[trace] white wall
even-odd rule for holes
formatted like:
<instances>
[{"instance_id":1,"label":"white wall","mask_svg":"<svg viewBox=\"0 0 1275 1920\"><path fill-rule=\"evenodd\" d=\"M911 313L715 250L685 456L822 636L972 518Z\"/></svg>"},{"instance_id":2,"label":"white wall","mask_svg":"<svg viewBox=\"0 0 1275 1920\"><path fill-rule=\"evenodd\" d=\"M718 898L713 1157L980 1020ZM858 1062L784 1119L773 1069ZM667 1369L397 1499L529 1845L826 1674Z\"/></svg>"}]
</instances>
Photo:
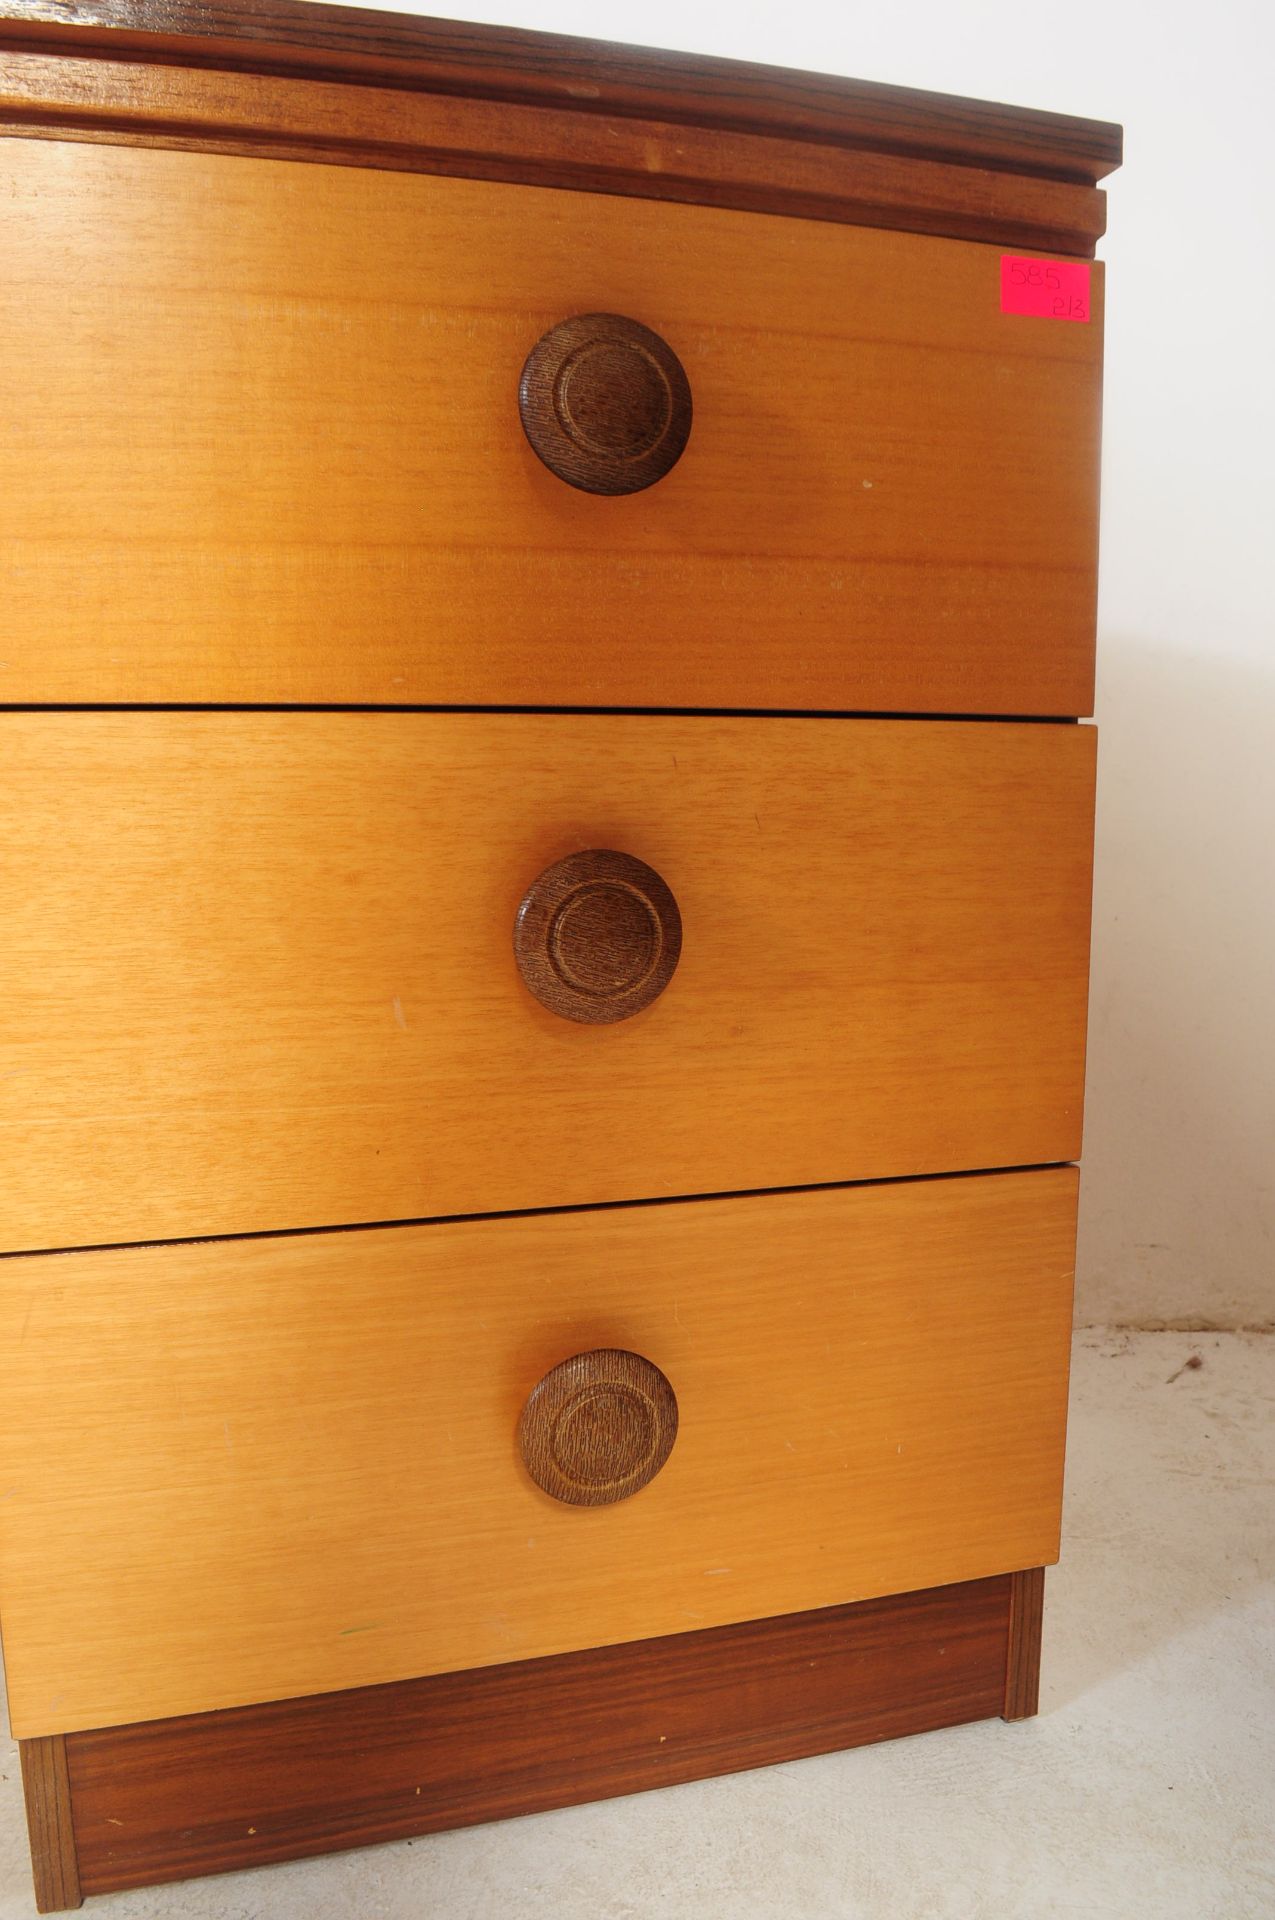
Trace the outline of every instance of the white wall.
<instances>
[{"instance_id":1,"label":"white wall","mask_svg":"<svg viewBox=\"0 0 1275 1920\"><path fill-rule=\"evenodd\" d=\"M1102 734L1093 996L1079 1297L1081 1319L1230 1325L1275 1323L1275 598L1274 594L1275 276L1272 269L1275 185L1269 99L1275 54L1272 1L1080 0L1047 9L1023 0L925 0L896 6L694 0L456 0L462 17L805 67L1124 122L1127 165L1109 184L1108 339L1098 717Z\"/></svg>"}]
</instances>

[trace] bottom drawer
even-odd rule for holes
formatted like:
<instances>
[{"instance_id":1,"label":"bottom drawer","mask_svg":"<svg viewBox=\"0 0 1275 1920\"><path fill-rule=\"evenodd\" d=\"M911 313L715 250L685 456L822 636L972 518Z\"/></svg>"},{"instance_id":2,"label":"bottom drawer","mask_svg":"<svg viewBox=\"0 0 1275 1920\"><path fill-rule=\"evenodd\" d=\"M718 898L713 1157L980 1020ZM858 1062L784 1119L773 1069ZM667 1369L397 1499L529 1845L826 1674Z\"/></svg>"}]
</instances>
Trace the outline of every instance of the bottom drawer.
<instances>
[{"instance_id":1,"label":"bottom drawer","mask_svg":"<svg viewBox=\"0 0 1275 1920\"><path fill-rule=\"evenodd\" d=\"M0 1262L0 1339L7 1354L0 1516L0 1590L14 1732L25 1737L343 1689L806 1610L1041 1565L1057 1557L1077 1176L1063 1169L385 1229L13 1258ZM518 1426L531 1389L564 1358L597 1348L634 1351L663 1371L677 1399L678 1434L662 1470L633 1497L598 1506L567 1504L541 1490L523 1466Z\"/></svg>"}]
</instances>

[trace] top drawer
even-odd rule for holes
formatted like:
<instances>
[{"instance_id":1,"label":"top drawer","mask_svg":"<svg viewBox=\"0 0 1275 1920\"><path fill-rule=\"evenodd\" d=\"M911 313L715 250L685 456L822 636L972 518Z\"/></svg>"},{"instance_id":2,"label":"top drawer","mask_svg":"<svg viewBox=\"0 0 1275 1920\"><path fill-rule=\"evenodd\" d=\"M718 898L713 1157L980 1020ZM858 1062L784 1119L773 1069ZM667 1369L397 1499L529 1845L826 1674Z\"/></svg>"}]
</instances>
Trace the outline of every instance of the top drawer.
<instances>
[{"instance_id":1,"label":"top drawer","mask_svg":"<svg viewBox=\"0 0 1275 1920\"><path fill-rule=\"evenodd\" d=\"M474 181L186 153L19 140L1 143L0 566L0 699L11 702L238 702L706 707L1075 715L1091 703L1101 342L1101 269L1086 325L1000 313L1000 251L985 245L723 210ZM695 411L687 450L666 478L627 497L595 497L557 479L533 453L519 421L518 378L533 343L564 318L599 311L626 314L661 335L685 367Z\"/></svg>"}]
</instances>

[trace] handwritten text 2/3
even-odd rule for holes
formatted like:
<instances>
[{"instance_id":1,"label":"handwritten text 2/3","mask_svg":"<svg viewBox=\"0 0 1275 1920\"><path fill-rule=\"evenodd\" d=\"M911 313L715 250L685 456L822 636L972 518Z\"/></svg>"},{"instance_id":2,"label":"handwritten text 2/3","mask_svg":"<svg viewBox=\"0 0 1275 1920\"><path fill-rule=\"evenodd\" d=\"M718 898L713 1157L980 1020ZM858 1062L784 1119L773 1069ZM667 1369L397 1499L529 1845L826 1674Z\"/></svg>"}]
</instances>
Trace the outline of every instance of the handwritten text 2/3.
<instances>
[{"instance_id":1,"label":"handwritten text 2/3","mask_svg":"<svg viewBox=\"0 0 1275 1920\"><path fill-rule=\"evenodd\" d=\"M1004 254L1001 258L1001 312L1032 317L1088 322L1091 316L1090 295L1091 268L1088 263L1046 260Z\"/></svg>"}]
</instances>

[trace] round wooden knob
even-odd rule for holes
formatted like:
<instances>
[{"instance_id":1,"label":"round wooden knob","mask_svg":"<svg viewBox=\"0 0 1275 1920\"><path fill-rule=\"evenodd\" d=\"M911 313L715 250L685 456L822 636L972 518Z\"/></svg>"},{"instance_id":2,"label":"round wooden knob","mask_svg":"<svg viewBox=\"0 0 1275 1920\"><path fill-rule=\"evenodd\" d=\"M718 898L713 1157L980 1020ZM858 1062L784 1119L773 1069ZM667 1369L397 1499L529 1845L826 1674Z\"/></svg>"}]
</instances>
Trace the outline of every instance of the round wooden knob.
<instances>
[{"instance_id":1,"label":"round wooden knob","mask_svg":"<svg viewBox=\"0 0 1275 1920\"><path fill-rule=\"evenodd\" d=\"M523 1409L518 1430L519 1447L527 1470L542 1490L564 1503L587 1507L610 1504L633 1495L659 1472L671 1452L678 1430L678 1408L673 1389L664 1374L643 1356L621 1349L600 1349L577 1354L556 1366L534 1387Z\"/></svg>"},{"instance_id":2,"label":"round wooden knob","mask_svg":"<svg viewBox=\"0 0 1275 1920\"><path fill-rule=\"evenodd\" d=\"M682 937L681 920L675 898L657 872L638 859L620 852L598 849L576 853L542 871L523 897L515 923L514 943L517 966L528 989L551 1011L575 1022L597 1024L624 1020L649 1005L667 986L678 964Z\"/></svg>"},{"instance_id":3,"label":"round wooden knob","mask_svg":"<svg viewBox=\"0 0 1275 1920\"><path fill-rule=\"evenodd\" d=\"M526 435L537 455L554 474L576 488L599 495L619 495L646 489L670 471L686 447L693 419L690 386L678 357L660 336L634 320L611 314L589 314L565 320L545 334L532 349L523 369L519 390L520 415Z\"/></svg>"}]
</instances>

